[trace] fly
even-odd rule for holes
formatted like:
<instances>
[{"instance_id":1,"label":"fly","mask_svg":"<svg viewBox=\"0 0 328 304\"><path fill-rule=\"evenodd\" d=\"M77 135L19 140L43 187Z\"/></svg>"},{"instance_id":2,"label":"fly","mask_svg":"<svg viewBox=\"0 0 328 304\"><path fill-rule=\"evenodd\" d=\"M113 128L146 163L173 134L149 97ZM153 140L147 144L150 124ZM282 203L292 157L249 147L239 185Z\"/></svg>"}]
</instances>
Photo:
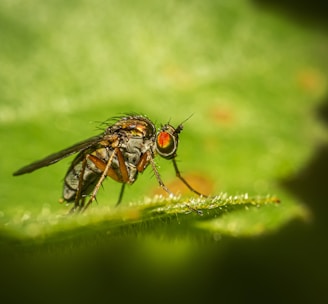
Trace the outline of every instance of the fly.
<instances>
[{"instance_id":1,"label":"fly","mask_svg":"<svg viewBox=\"0 0 328 304\"><path fill-rule=\"evenodd\" d=\"M143 172L150 164L153 170L159 184L167 193L173 195L171 191L164 185L153 158L158 154L165 159L172 160L174 169L177 177L194 193L200 196L204 196L193 188L181 175L176 162L177 151L179 139L179 135L183 128L181 123L176 129L168 123L162 126L160 130L156 131L155 125L147 117L140 115L131 115L119 118L115 123L107 127L103 133L80 142L72 146L25 166L12 174L15 176L30 173L36 170L53 164L73 154L78 153L72 162L64 178L63 195L63 200L69 203L74 203L71 212L77 211L82 212L86 210L95 199L99 189L106 177L109 177L118 182L122 183L117 205L121 203L126 184L132 184L136 181L138 174Z\"/></svg>"}]
</instances>

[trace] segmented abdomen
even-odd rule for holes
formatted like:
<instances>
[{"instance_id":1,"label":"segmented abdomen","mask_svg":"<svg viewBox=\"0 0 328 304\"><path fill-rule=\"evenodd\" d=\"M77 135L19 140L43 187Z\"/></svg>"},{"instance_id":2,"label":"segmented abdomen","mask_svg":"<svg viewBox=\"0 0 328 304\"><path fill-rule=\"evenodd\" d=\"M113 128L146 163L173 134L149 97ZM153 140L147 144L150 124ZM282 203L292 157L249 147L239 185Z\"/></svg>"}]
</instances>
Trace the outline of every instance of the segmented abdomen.
<instances>
[{"instance_id":1,"label":"segmented abdomen","mask_svg":"<svg viewBox=\"0 0 328 304\"><path fill-rule=\"evenodd\" d=\"M92 192L100 177L103 172L89 159L86 157L89 153L101 160L106 164L109 160L113 152L113 150L108 147L95 149L92 153L90 150L81 152L73 161L64 178L63 199L68 202L72 202L75 200L79 185L84 158L86 161L81 188L81 199ZM132 184L136 179L138 172L136 168L136 164L140 159L140 151L132 153L127 152L125 149L121 149L125 162L125 166L128 172L129 179L128 183ZM122 175L117 156L114 154L110 167L116 172L117 178L116 180L123 182Z\"/></svg>"},{"instance_id":2,"label":"segmented abdomen","mask_svg":"<svg viewBox=\"0 0 328 304\"><path fill-rule=\"evenodd\" d=\"M92 152L90 150L81 152L73 161L65 176L64 180L63 195L63 199L68 202L71 202L75 200L79 185L80 181L80 177L82 170L83 163L84 159L86 159L81 188L81 196L82 198L91 193L99 179L102 173L90 159L86 158L88 154L91 154L102 160L105 163L107 163L111 154L114 152L107 147L103 147L105 148L100 148ZM118 168L117 161L114 156L111 167Z\"/></svg>"},{"instance_id":3,"label":"segmented abdomen","mask_svg":"<svg viewBox=\"0 0 328 304\"><path fill-rule=\"evenodd\" d=\"M70 202L75 200L76 195L79 185L80 180L80 176L82 169L83 160L85 157L84 153L76 157L73 162L66 174L65 179L64 177L63 197L65 201ZM82 183L81 187L81 195L82 197L89 194L92 190L97 182L101 174L101 172L91 161L87 159L86 162L86 166L84 171Z\"/></svg>"},{"instance_id":4,"label":"segmented abdomen","mask_svg":"<svg viewBox=\"0 0 328 304\"><path fill-rule=\"evenodd\" d=\"M81 193L79 199L84 197L91 193L99 180L103 171L96 166L87 156L87 155L91 154L99 159L106 165L114 152L114 148L108 145L97 148L93 147L83 151L76 156L66 174L64 179L63 198L66 202L71 202L75 200L79 185L80 186L81 188ZM112 175L108 175L117 181L132 184L136 180L138 173L137 166L143 154L150 149L152 142L151 140L146 140L141 136L129 136L121 134L122 140L119 146L119 148L124 160L124 168L126 169L128 176L128 181L124 180L122 176L122 163L121 165L121 169L117 155L113 156L110 166L111 170L115 171L115 177ZM80 185L80 177L84 160L85 160L85 167L82 180L82 185ZM145 164L144 170L148 164Z\"/></svg>"}]
</instances>

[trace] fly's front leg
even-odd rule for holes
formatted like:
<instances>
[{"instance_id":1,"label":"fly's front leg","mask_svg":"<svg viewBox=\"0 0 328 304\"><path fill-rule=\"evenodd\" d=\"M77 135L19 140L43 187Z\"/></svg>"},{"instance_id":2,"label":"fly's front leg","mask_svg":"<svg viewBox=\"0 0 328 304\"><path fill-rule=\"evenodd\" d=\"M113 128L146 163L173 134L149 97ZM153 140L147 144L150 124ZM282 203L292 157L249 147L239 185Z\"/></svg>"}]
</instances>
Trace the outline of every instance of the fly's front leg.
<instances>
[{"instance_id":1,"label":"fly's front leg","mask_svg":"<svg viewBox=\"0 0 328 304\"><path fill-rule=\"evenodd\" d=\"M187 186L189 190L196 194L200 196L207 197L207 196L197 191L182 177L177 165L176 160L173 158L172 160L173 164L176 174L177 177Z\"/></svg>"},{"instance_id":2,"label":"fly's front leg","mask_svg":"<svg viewBox=\"0 0 328 304\"><path fill-rule=\"evenodd\" d=\"M154 162L152 158L151 157L150 162L151 164L156 177L160 185L170 196L174 196L174 195L165 185L162 180ZM174 160L173 161L174 165L176 169L177 176L183 181L190 190L197 194L201 196L205 196L196 191L182 178ZM188 204L185 205L192 211L195 212L199 215L201 215L203 214L201 210L197 210L193 208Z\"/></svg>"},{"instance_id":3,"label":"fly's front leg","mask_svg":"<svg viewBox=\"0 0 328 304\"><path fill-rule=\"evenodd\" d=\"M154 162L152 158L150 158L150 162L153 170L158 182L162 189L166 191L170 196L174 196L174 194L167 188L162 180Z\"/></svg>"}]
</instances>

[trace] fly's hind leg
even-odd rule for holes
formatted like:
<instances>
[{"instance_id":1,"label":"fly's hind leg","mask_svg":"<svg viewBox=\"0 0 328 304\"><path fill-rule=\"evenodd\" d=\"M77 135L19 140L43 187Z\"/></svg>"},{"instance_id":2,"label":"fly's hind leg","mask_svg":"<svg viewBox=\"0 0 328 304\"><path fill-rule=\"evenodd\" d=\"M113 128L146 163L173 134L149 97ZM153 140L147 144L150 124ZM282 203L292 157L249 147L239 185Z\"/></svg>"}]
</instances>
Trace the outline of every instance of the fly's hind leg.
<instances>
[{"instance_id":1,"label":"fly's hind leg","mask_svg":"<svg viewBox=\"0 0 328 304\"><path fill-rule=\"evenodd\" d=\"M93 155L89 155L89 159L95 164L98 169L104 172L107 171L106 176L110 177L116 181L122 183L122 185L119 196L116 206L118 206L121 202L123 197L125 186L129 181L129 176L127 167L126 167L124 158L122 153L120 149L119 148L115 148L110 158L111 160L111 157L112 159L114 152L117 157L119 168L120 175L118 175L116 171L112 168L110 163L108 169L107 167L108 163L107 164Z\"/></svg>"},{"instance_id":2,"label":"fly's hind leg","mask_svg":"<svg viewBox=\"0 0 328 304\"><path fill-rule=\"evenodd\" d=\"M95 199L99 189L102 183L107 176L111 176L114 179L120 182L123 182L123 188L122 186L118 204L122 198L122 197L124 190L124 184L129 181L128 180L128 174L127 169L125 165L124 160L122 153L119 148L118 149L117 146L111 154L106 164L100 160L91 155L86 156L99 168L97 169L102 169L102 173L86 205L85 205L81 208L81 212L84 212ZM115 171L111 167L113 159L116 155L117 156L119 163L120 171L122 175L122 178L118 177Z\"/></svg>"},{"instance_id":3,"label":"fly's hind leg","mask_svg":"<svg viewBox=\"0 0 328 304\"><path fill-rule=\"evenodd\" d=\"M115 155L115 150L114 150L109 159L98 181L94 188L94 189L86 205L85 204L81 210L81 212L84 212L95 199L100 187L102 183L106 177L109 169L111 165L113 159ZM88 154L87 159L89 156Z\"/></svg>"}]
</instances>

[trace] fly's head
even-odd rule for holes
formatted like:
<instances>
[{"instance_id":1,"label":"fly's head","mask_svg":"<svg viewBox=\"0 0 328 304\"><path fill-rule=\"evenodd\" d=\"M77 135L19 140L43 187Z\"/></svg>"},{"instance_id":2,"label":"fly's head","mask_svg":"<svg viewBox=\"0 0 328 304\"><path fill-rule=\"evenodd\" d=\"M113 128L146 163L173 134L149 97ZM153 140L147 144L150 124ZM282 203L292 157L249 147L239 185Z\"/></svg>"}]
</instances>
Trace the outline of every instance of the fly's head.
<instances>
[{"instance_id":1,"label":"fly's head","mask_svg":"<svg viewBox=\"0 0 328 304\"><path fill-rule=\"evenodd\" d=\"M156 140L155 145L157 153L162 157L166 159L171 159L175 157L177 153L178 144L179 138L179 133L182 131L183 127L181 123L177 128L175 128L169 124L165 124L158 132L156 135Z\"/></svg>"}]
</instances>

